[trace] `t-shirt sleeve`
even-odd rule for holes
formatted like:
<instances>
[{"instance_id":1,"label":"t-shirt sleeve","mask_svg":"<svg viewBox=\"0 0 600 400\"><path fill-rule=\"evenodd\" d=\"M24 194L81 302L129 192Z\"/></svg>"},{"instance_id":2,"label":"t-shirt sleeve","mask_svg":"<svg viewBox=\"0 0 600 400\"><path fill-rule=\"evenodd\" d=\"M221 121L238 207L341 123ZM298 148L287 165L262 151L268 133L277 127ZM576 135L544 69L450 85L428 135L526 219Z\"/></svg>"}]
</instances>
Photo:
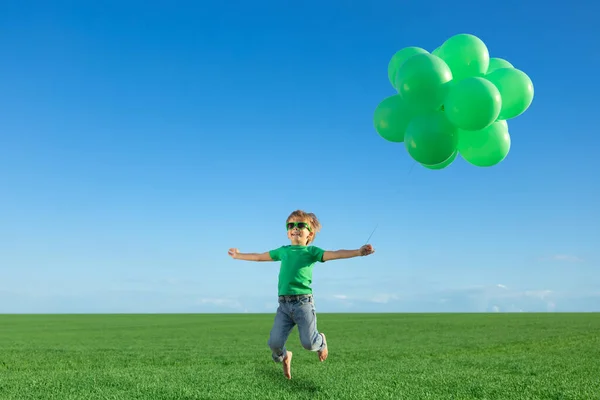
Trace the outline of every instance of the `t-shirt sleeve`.
<instances>
[{"instance_id":1,"label":"t-shirt sleeve","mask_svg":"<svg viewBox=\"0 0 600 400\"><path fill-rule=\"evenodd\" d=\"M323 259L323 255L325 251L325 250L315 246L311 246L310 248L310 252L313 256L315 260L316 261L320 262L324 262Z\"/></svg>"},{"instance_id":2,"label":"t-shirt sleeve","mask_svg":"<svg viewBox=\"0 0 600 400\"><path fill-rule=\"evenodd\" d=\"M270 250L269 253L270 256L273 261L280 261L281 259L281 254L283 247L283 246L276 249Z\"/></svg>"}]
</instances>

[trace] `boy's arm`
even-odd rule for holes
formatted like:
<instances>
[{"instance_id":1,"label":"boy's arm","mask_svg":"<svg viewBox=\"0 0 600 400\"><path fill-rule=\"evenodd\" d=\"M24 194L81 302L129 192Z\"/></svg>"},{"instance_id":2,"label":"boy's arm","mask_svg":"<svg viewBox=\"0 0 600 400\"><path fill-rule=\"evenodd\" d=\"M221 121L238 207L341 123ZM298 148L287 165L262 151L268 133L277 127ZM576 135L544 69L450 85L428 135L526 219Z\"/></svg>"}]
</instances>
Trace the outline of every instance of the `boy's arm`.
<instances>
[{"instance_id":1,"label":"boy's arm","mask_svg":"<svg viewBox=\"0 0 600 400\"><path fill-rule=\"evenodd\" d=\"M324 251L322 259L323 262L331 260L350 258L361 256L365 256L374 253L374 250L371 245L365 245L360 248L355 250L346 250L328 251Z\"/></svg>"},{"instance_id":2,"label":"boy's arm","mask_svg":"<svg viewBox=\"0 0 600 400\"><path fill-rule=\"evenodd\" d=\"M270 252L258 253L240 253L239 250L234 248L229 250L228 253L232 258L241 260L252 261L273 261L270 255Z\"/></svg>"}]
</instances>

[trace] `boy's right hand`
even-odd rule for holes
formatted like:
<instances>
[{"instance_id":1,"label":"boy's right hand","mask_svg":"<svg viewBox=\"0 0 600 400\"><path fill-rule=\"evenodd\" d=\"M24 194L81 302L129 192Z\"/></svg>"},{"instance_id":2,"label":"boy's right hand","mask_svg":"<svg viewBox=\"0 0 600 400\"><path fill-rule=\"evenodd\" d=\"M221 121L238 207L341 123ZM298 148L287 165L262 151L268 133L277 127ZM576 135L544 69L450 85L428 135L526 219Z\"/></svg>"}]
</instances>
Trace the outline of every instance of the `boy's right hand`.
<instances>
[{"instance_id":1,"label":"boy's right hand","mask_svg":"<svg viewBox=\"0 0 600 400\"><path fill-rule=\"evenodd\" d=\"M233 258L236 259L239 253L239 250L236 248L231 248L230 250L229 248L228 255L229 255Z\"/></svg>"},{"instance_id":2,"label":"boy's right hand","mask_svg":"<svg viewBox=\"0 0 600 400\"><path fill-rule=\"evenodd\" d=\"M375 251L372 246L373 245L368 244L367 245L363 245L359 250L361 256L366 256L374 253Z\"/></svg>"}]
</instances>

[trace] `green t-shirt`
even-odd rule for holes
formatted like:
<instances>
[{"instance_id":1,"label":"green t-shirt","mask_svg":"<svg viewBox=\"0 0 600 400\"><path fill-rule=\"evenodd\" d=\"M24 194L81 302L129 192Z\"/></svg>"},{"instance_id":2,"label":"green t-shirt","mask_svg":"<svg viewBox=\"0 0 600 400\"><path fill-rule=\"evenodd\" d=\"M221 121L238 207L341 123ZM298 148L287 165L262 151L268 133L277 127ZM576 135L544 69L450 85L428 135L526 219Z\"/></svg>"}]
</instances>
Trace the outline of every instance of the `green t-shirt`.
<instances>
[{"instance_id":1,"label":"green t-shirt","mask_svg":"<svg viewBox=\"0 0 600 400\"><path fill-rule=\"evenodd\" d=\"M324 250L315 246L285 245L269 252L271 258L275 261L281 261L278 284L278 295L288 295L311 294L313 289L310 286L312 282L312 272L316 262L323 262L323 256Z\"/></svg>"}]
</instances>

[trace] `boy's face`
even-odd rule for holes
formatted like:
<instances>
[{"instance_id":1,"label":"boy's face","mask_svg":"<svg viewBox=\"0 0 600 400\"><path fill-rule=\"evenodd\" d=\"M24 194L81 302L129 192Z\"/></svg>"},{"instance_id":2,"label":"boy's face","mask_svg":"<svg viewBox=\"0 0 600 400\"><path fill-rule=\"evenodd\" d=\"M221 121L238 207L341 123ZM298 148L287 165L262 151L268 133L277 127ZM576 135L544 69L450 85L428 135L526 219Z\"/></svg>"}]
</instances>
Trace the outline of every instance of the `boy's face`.
<instances>
[{"instance_id":1,"label":"boy's face","mask_svg":"<svg viewBox=\"0 0 600 400\"><path fill-rule=\"evenodd\" d=\"M286 227L288 239L290 239L292 245L306 245L310 236L314 235L313 234L310 229L311 229L310 224L304 220L291 219L287 221Z\"/></svg>"}]
</instances>

